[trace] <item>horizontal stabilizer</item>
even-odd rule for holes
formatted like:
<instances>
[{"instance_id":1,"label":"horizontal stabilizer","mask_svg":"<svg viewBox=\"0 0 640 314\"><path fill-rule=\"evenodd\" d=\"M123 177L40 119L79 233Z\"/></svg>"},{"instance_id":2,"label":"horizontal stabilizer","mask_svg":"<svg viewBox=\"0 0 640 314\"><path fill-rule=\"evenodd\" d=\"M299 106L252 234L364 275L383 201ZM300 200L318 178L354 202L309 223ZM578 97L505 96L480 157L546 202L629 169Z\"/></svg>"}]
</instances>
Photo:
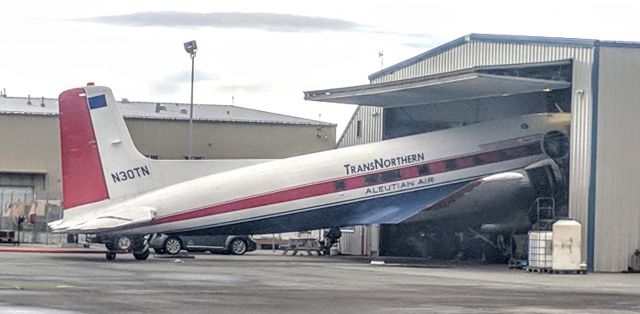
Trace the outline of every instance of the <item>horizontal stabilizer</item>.
<instances>
[{"instance_id":1,"label":"horizontal stabilizer","mask_svg":"<svg viewBox=\"0 0 640 314\"><path fill-rule=\"evenodd\" d=\"M54 232L64 232L68 233L72 232L85 233L93 233L111 229L121 228L126 226L147 223L154 219L156 215L156 210L149 207L142 207L140 208L120 208L112 210L106 210L100 214L100 215L89 220L81 221L75 221L70 224L60 224L57 222L53 222L49 224L53 231Z\"/></svg>"}]
</instances>

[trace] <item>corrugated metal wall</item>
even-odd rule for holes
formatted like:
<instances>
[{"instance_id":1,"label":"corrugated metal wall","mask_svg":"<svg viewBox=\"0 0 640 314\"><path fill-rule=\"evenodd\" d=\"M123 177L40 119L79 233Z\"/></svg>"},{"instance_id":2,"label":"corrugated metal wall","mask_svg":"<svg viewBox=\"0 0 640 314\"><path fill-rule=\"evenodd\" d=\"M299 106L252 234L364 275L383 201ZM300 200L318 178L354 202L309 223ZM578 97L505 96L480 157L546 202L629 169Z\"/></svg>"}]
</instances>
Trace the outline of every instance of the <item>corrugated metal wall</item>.
<instances>
[{"instance_id":1,"label":"corrugated metal wall","mask_svg":"<svg viewBox=\"0 0 640 314\"><path fill-rule=\"evenodd\" d=\"M640 79L640 49L601 47L600 52L599 83L597 122L598 127L596 167L595 268L600 271L620 271L628 269L630 256L640 247L640 194L638 190L638 180L640 172L638 136L640 132L640 97L637 96Z\"/></svg>"},{"instance_id":2,"label":"corrugated metal wall","mask_svg":"<svg viewBox=\"0 0 640 314\"><path fill-rule=\"evenodd\" d=\"M593 48L589 47L578 47L556 46L536 44L487 42L471 41L419 62L387 75L374 79L372 83L386 82L449 72L479 66L541 62L545 62L561 60L572 59L583 65L587 65L589 70L592 62Z\"/></svg>"},{"instance_id":3,"label":"corrugated metal wall","mask_svg":"<svg viewBox=\"0 0 640 314\"><path fill-rule=\"evenodd\" d=\"M359 106L353 116L337 144L338 149L339 148L369 143L380 141L383 139L382 135L384 119L383 118L383 109L379 107L365 106Z\"/></svg>"},{"instance_id":4,"label":"corrugated metal wall","mask_svg":"<svg viewBox=\"0 0 640 314\"><path fill-rule=\"evenodd\" d=\"M509 43L470 41L427 59L376 79L370 83L379 83L443 73L480 66L557 61L558 60L573 59L572 110L571 173L570 184L570 215L583 224L583 254L586 259L586 250L588 206L588 195L590 176L590 172L592 101L591 81L594 58L594 47L544 45L529 43ZM364 143L352 138L356 130L351 130L356 123L352 121L351 126L340 143L340 147ZM382 127L381 118L376 125L375 119L370 116L358 113L356 119L362 119L364 125ZM367 128L362 137L371 140L380 139L382 132L375 128Z\"/></svg>"}]
</instances>

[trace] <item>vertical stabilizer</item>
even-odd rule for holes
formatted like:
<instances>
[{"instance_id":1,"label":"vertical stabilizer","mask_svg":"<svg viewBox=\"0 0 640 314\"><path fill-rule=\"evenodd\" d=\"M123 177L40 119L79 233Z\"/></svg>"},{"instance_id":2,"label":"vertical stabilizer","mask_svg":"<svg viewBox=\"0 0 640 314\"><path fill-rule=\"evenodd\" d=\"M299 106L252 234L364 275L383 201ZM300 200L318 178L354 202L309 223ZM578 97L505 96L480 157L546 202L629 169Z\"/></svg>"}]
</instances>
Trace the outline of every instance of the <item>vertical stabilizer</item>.
<instances>
[{"instance_id":1,"label":"vertical stabilizer","mask_svg":"<svg viewBox=\"0 0 640 314\"><path fill-rule=\"evenodd\" d=\"M59 110L63 182L63 196L65 209L103 200L109 198L100 157L87 103L83 88L78 88L63 92L59 97Z\"/></svg>"},{"instance_id":2,"label":"vertical stabilizer","mask_svg":"<svg viewBox=\"0 0 640 314\"><path fill-rule=\"evenodd\" d=\"M153 189L155 185L151 177L154 171L149 159L141 155L135 147L110 89L106 87L89 86L82 88L69 90L60 95L60 123L62 150L63 192L65 209L107 199L116 199L123 198Z\"/></svg>"}]
</instances>

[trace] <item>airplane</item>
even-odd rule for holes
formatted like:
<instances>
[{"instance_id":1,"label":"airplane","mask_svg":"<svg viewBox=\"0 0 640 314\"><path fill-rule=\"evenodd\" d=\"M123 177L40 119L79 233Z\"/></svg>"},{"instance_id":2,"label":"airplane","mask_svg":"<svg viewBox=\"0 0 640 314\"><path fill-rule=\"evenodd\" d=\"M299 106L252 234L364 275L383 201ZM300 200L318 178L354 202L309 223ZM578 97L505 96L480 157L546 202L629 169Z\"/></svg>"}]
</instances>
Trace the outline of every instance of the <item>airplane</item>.
<instances>
[{"instance_id":1,"label":"airplane","mask_svg":"<svg viewBox=\"0 0 640 314\"><path fill-rule=\"evenodd\" d=\"M567 159L570 113L531 114L392 139L374 143L275 160L218 160L200 161L152 160L140 154L135 147L110 88L90 85L65 91L59 96L64 212L62 219L48 223L54 233L89 234L108 248L107 259L115 259L116 253L132 252L136 259L143 260L149 256L148 242L150 235L161 233L172 235L189 234L264 234L370 224L393 224L405 221L431 221L454 217L461 224L465 215L485 214L499 218L505 215L504 200L534 197L536 191L560 182L558 164ZM537 172L543 177L534 180L529 178ZM465 209L456 204L469 204Z\"/></svg>"}]
</instances>

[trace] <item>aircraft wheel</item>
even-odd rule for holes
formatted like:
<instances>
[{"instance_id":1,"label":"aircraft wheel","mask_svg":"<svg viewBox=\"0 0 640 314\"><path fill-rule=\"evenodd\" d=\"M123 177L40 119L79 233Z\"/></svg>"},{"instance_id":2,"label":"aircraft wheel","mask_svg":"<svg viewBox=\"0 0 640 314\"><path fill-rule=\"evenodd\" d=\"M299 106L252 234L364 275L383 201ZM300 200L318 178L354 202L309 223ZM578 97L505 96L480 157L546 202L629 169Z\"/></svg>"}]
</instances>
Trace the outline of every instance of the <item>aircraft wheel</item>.
<instances>
[{"instance_id":1,"label":"aircraft wheel","mask_svg":"<svg viewBox=\"0 0 640 314\"><path fill-rule=\"evenodd\" d=\"M127 236L120 236L115 238L114 243L114 247L119 250L126 251L127 251L132 248L133 244L133 242L131 238Z\"/></svg>"},{"instance_id":2,"label":"aircraft wheel","mask_svg":"<svg viewBox=\"0 0 640 314\"><path fill-rule=\"evenodd\" d=\"M247 249L247 243L242 239L237 238L237 239L232 240L230 244L230 252L234 255L242 255L246 253Z\"/></svg>"},{"instance_id":3,"label":"aircraft wheel","mask_svg":"<svg viewBox=\"0 0 640 314\"><path fill-rule=\"evenodd\" d=\"M178 254L182 249L182 244L179 238L174 237L170 237L164 241L163 249L167 254L174 255Z\"/></svg>"},{"instance_id":4,"label":"aircraft wheel","mask_svg":"<svg viewBox=\"0 0 640 314\"><path fill-rule=\"evenodd\" d=\"M138 253L134 252L133 255L134 256L136 260L145 260L149 257L150 253L150 249L149 251L148 249Z\"/></svg>"},{"instance_id":5,"label":"aircraft wheel","mask_svg":"<svg viewBox=\"0 0 640 314\"><path fill-rule=\"evenodd\" d=\"M109 261L115 260L116 258L116 253L112 252L107 252L106 255L106 259Z\"/></svg>"}]
</instances>

